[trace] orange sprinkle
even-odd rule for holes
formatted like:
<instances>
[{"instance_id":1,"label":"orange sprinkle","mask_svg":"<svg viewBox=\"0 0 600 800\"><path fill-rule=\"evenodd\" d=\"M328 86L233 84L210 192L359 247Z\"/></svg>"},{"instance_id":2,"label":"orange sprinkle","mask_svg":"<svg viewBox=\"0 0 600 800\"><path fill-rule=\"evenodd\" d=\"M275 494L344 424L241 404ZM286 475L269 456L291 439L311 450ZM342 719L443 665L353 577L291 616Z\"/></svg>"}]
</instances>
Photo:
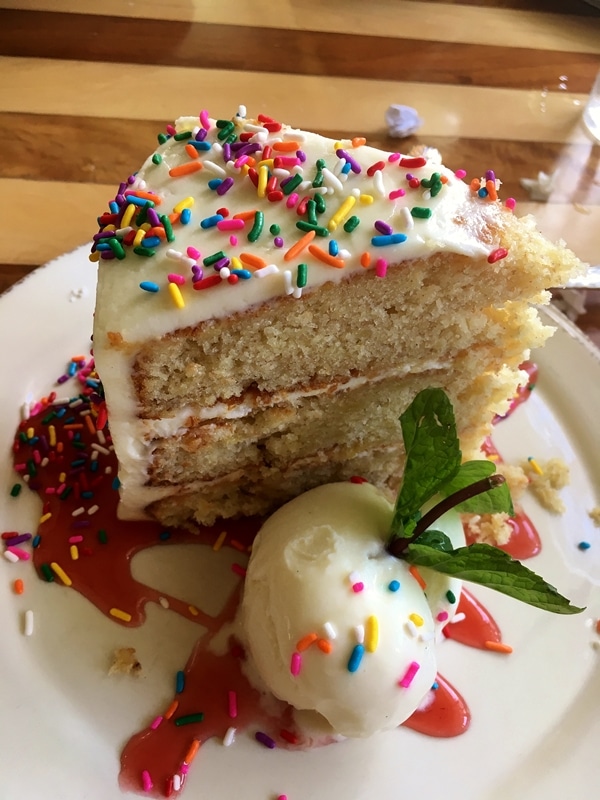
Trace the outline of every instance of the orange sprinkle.
<instances>
[{"instance_id":1,"label":"orange sprinkle","mask_svg":"<svg viewBox=\"0 0 600 800\"><path fill-rule=\"evenodd\" d=\"M64 448L63 442L58 442L56 446L56 449L58 453L62 453Z\"/></svg>"},{"instance_id":2,"label":"orange sprinkle","mask_svg":"<svg viewBox=\"0 0 600 800\"><path fill-rule=\"evenodd\" d=\"M244 265L259 269L260 268L267 266L267 261L259 256L249 253L244 252L239 255L240 259Z\"/></svg>"},{"instance_id":3,"label":"orange sprinkle","mask_svg":"<svg viewBox=\"0 0 600 800\"><path fill-rule=\"evenodd\" d=\"M296 645L296 649L298 652L302 652L310 647L318 638L317 634L313 632L306 635L299 640Z\"/></svg>"},{"instance_id":4,"label":"orange sprinkle","mask_svg":"<svg viewBox=\"0 0 600 800\"><path fill-rule=\"evenodd\" d=\"M478 191L480 187L480 180L476 178L473 178L470 184L470 187L472 191Z\"/></svg>"},{"instance_id":5,"label":"orange sprinkle","mask_svg":"<svg viewBox=\"0 0 600 800\"><path fill-rule=\"evenodd\" d=\"M488 641L484 641L484 647L489 650L496 652L502 653L509 654L513 652L513 648L505 643L500 642Z\"/></svg>"},{"instance_id":6,"label":"orange sprinkle","mask_svg":"<svg viewBox=\"0 0 600 800\"><path fill-rule=\"evenodd\" d=\"M415 579L419 584L422 590L425 590L426 586L426 583L415 565L411 565L409 568L410 573Z\"/></svg>"},{"instance_id":7,"label":"orange sprinkle","mask_svg":"<svg viewBox=\"0 0 600 800\"><path fill-rule=\"evenodd\" d=\"M310 243L315 238L316 233L313 229L302 236L297 242L292 245L284 255L284 261L290 261L300 254Z\"/></svg>"},{"instance_id":8,"label":"orange sprinkle","mask_svg":"<svg viewBox=\"0 0 600 800\"><path fill-rule=\"evenodd\" d=\"M301 149L300 143L296 141L284 141L273 143L272 148L273 150L281 152L292 152Z\"/></svg>"},{"instance_id":9,"label":"orange sprinkle","mask_svg":"<svg viewBox=\"0 0 600 800\"><path fill-rule=\"evenodd\" d=\"M245 221L250 219L254 220L257 209L250 210L241 212L236 214L231 218L236 219L241 219Z\"/></svg>"},{"instance_id":10,"label":"orange sprinkle","mask_svg":"<svg viewBox=\"0 0 600 800\"><path fill-rule=\"evenodd\" d=\"M64 430L80 430L84 427L83 423L72 423L70 424L66 424L63 426Z\"/></svg>"},{"instance_id":11,"label":"orange sprinkle","mask_svg":"<svg viewBox=\"0 0 600 800\"><path fill-rule=\"evenodd\" d=\"M86 415L85 418L85 422L89 431L92 435L95 435L97 431L92 417L91 415Z\"/></svg>"},{"instance_id":12,"label":"orange sprinkle","mask_svg":"<svg viewBox=\"0 0 600 800\"><path fill-rule=\"evenodd\" d=\"M215 552L219 550L222 546L224 542L227 535L227 531L222 531L217 537L213 545L213 549Z\"/></svg>"},{"instance_id":13,"label":"orange sprinkle","mask_svg":"<svg viewBox=\"0 0 600 800\"><path fill-rule=\"evenodd\" d=\"M600 619L598 619L595 627L596 633L600 634Z\"/></svg>"},{"instance_id":14,"label":"orange sprinkle","mask_svg":"<svg viewBox=\"0 0 600 800\"><path fill-rule=\"evenodd\" d=\"M180 212L174 212L170 214L169 213L168 218L171 223L171 224L175 224L179 222L181 214Z\"/></svg>"},{"instance_id":15,"label":"orange sprinkle","mask_svg":"<svg viewBox=\"0 0 600 800\"><path fill-rule=\"evenodd\" d=\"M229 543L232 547L241 552L246 552L246 548L244 544L235 539L231 539Z\"/></svg>"},{"instance_id":16,"label":"orange sprinkle","mask_svg":"<svg viewBox=\"0 0 600 800\"><path fill-rule=\"evenodd\" d=\"M199 152L190 144L186 144L185 149L186 153L193 159L198 159L199 157Z\"/></svg>"},{"instance_id":17,"label":"orange sprinkle","mask_svg":"<svg viewBox=\"0 0 600 800\"><path fill-rule=\"evenodd\" d=\"M321 651L327 654L331 653L333 649L333 645L330 641L321 638L317 640L317 645Z\"/></svg>"},{"instance_id":18,"label":"orange sprinkle","mask_svg":"<svg viewBox=\"0 0 600 800\"><path fill-rule=\"evenodd\" d=\"M148 236L156 236L162 239L166 239L166 233L163 226L154 226L147 231Z\"/></svg>"},{"instance_id":19,"label":"orange sprinkle","mask_svg":"<svg viewBox=\"0 0 600 800\"><path fill-rule=\"evenodd\" d=\"M446 175L442 175L441 177L440 175L440 181L442 184L446 184L448 182L448 178Z\"/></svg>"},{"instance_id":20,"label":"orange sprinkle","mask_svg":"<svg viewBox=\"0 0 600 800\"><path fill-rule=\"evenodd\" d=\"M243 166L246 170L246 171L251 167L255 167L256 165L256 160L253 156L249 156L248 159Z\"/></svg>"},{"instance_id":21,"label":"orange sprinkle","mask_svg":"<svg viewBox=\"0 0 600 800\"><path fill-rule=\"evenodd\" d=\"M315 244L311 244L308 248L309 252L316 258L324 263L336 268L343 268L346 262L341 258L332 256L326 251Z\"/></svg>"},{"instance_id":22,"label":"orange sprinkle","mask_svg":"<svg viewBox=\"0 0 600 800\"><path fill-rule=\"evenodd\" d=\"M162 201L158 195L140 190L136 190L131 192L127 193L126 197L133 196L137 197L141 199L146 199L152 201L156 205L160 205Z\"/></svg>"},{"instance_id":23,"label":"orange sprinkle","mask_svg":"<svg viewBox=\"0 0 600 800\"><path fill-rule=\"evenodd\" d=\"M495 181L487 180L486 183L486 187L488 194L489 199L493 201L497 200L497 193L495 183Z\"/></svg>"},{"instance_id":24,"label":"orange sprinkle","mask_svg":"<svg viewBox=\"0 0 600 800\"><path fill-rule=\"evenodd\" d=\"M200 747L200 740L194 739L183 761L188 765L192 763L197 754Z\"/></svg>"},{"instance_id":25,"label":"orange sprinkle","mask_svg":"<svg viewBox=\"0 0 600 800\"><path fill-rule=\"evenodd\" d=\"M169 171L169 175L172 177L178 177L186 175L191 174L203 168L202 161L190 161L172 168Z\"/></svg>"},{"instance_id":26,"label":"orange sprinkle","mask_svg":"<svg viewBox=\"0 0 600 800\"><path fill-rule=\"evenodd\" d=\"M22 579L16 579L13 584L13 588L15 593L19 595L23 594L24 590L24 584Z\"/></svg>"},{"instance_id":27,"label":"orange sprinkle","mask_svg":"<svg viewBox=\"0 0 600 800\"><path fill-rule=\"evenodd\" d=\"M363 137L353 137L351 141L353 147L357 148L358 147L365 145L367 140Z\"/></svg>"},{"instance_id":28,"label":"orange sprinkle","mask_svg":"<svg viewBox=\"0 0 600 800\"><path fill-rule=\"evenodd\" d=\"M195 606L191 605L189 605L188 608L189 612L194 616L198 616L199 615L199 611Z\"/></svg>"},{"instance_id":29,"label":"orange sprinkle","mask_svg":"<svg viewBox=\"0 0 600 800\"><path fill-rule=\"evenodd\" d=\"M366 252L363 252L360 258L360 263L363 268L368 268L370 265L371 261L371 257L370 253L365 251Z\"/></svg>"},{"instance_id":30,"label":"orange sprinkle","mask_svg":"<svg viewBox=\"0 0 600 800\"><path fill-rule=\"evenodd\" d=\"M179 705L179 701L174 699L163 716L166 720L170 719L176 711Z\"/></svg>"},{"instance_id":31,"label":"orange sprinkle","mask_svg":"<svg viewBox=\"0 0 600 800\"><path fill-rule=\"evenodd\" d=\"M72 356L69 360L76 362L84 362L87 360L86 356L82 355L78 355L76 356Z\"/></svg>"}]
</instances>

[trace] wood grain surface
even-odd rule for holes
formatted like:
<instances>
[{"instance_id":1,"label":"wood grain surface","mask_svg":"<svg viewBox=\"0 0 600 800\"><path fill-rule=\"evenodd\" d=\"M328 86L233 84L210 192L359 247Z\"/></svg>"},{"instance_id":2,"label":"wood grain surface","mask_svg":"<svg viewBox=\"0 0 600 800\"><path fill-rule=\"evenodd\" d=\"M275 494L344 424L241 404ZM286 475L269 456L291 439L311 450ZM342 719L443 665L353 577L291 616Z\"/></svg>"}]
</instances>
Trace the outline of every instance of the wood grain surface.
<instances>
[{"instance_id":1,"label":"wood grain surface","mask_svg":"<svg viewBox=\"0 0 600 800\"><path fill-rule=\"evenodd\" d=\"M41 264L87 241L115 185L145 159L166 122L206 106L213 116L231 116L242 102L251 114L266 112L287 122L333 136L366 135L372 145L405 150L424 145L439 149L448 165L478 175L493 167L503 182L503 195L517 198L517 213L534 213L542 230L552 238L564 238L583 260L600 263L600 147L583 128L580 115L600 64L600 11L582 0L510 0L323 2L319 0L222 0L217 3L186 0L83 3L78 0L0 0L0 133L4 147L0 165L0 291L4 291ZM384 113L392 102L413 106L424 121L416 134L399 143L386 130ZM600 300L590 291L587 313L577 322L600 343ZM535 178L542 172L553 176L551 192L543 202L530 196L521 179Z\"/></svg>"}]
</instances>

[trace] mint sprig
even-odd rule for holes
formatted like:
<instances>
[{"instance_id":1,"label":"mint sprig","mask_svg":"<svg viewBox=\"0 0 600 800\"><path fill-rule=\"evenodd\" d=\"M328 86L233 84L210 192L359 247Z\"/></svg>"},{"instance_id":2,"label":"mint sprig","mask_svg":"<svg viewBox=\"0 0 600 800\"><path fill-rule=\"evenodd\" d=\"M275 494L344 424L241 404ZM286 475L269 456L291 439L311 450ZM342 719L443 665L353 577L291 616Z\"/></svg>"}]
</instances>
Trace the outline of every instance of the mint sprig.
<instances>
[{"instance_id":1,"label":"mint sprig","mask_svg":"<svg viewBox=\"0 0 600 800\"><path fill-rule=\"evenodd\" d=\"M488 460L469 461L463 464L452 403L441 388L429 388L420 392L400 418L406 454L406 464L402 482L396 501L387 548L390 553L416 566L424 566L447 575L486 586L542 609L563 614L578 613L585 610L574 606L552 586L499 548L484 544L475 544L454 549L451 541L443 532L430 529L438 517L453 507L458 511L482 514L504 512L514 516L514 510L508 487L503 477L496 473L494 464ZM423 515L422 507L437 494L443 498Z\"/></svg>"}]
</instances>

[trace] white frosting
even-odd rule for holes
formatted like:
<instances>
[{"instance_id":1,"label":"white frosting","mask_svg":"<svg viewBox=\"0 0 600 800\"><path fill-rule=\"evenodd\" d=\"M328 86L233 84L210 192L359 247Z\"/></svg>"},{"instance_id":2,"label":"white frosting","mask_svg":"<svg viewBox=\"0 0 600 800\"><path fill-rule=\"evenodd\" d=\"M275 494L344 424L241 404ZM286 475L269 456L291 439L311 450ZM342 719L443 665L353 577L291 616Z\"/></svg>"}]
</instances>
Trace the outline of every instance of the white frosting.
<instances>
[{"instance_id":1,"label":"white frosting","mask_svg":"<svg viewBox=\"0 0 600 800\"><path fill-rule=\"evenodd\" d=\"M432 687L436 674L435 645L442 628L454 617L462 582L425 569L426 597L406 562L388 555L384 548L394 508L373 485L346 483L323 485L289 502L268 519L255 541L247 572L240 619L250 657L250 677L256 671L265 687L298 709L315 711L326 718L336 733L346 736L366 736L398 726L417 709ZM461 522L456 512L447 512L433 527L446 531L455 546L465 545ZM364 652L357 671L349 671L349 659L364 630ZM311 632L327 642L332 652L324 653L315 641L303 650L297 646ZM379 632L375 649L369 649L369 628L374 617ZM398 685L414 661L419 668L408 686ZM295 675L291 664L295 653L299 653L300 666ZM365 589L355 593L352 586L361 581ZM396 592L388 587L394 579L401 585ZM454 593L455 603L448 601L447 591Z\"/></svg>"},{"instance_id":2,"label":"white frosting","mask_svg":"<svg viewBox=\"0 0 600 800\"><path fill-rule=\"evenodd\" d=\"M327 208L318 218L318 225L329 230L329 237L317 235L311 243L326 251L334 239L344 265L341 269L323 263L307 249L285 261L285 252L305 234L295 226L303 218L287 205L291 195L272 203L245 173L247 166L236 164L236 154L226 163L214 119L204 140L211 146L193 160L185 149L191 140L168 139L149 157L125 191L145 191L160 200L155 213L170 215L181 202L192 197L190 223L173 222L174 240L152 247L153 257L138 256L125 242L123 259L100 260L94 333L94 353L105 388L113 436L121 467L120 475L125 494L141 488L146 479L148 427L143 433L136 423L137 405L130 371L137 348L146 341L208 319L230 315L289 292L301 301L302 290L297 287L298 264L307 264L307 290L328 282L338 282L357 272L365 272L360 256L371 253L371 270L379 258L391 264L441 251L484 257L494 246L478 237L490 216L500 218L499 203L480 200L466 184L445 167L433 162L421 167L399 166L403 160L389 161L389 154L366 145L354 147L350 141L338 142L287 127L270 133L259 123L235 117L235 133L253 133L250 143L275 148L281 143L297 141L306 160L296 166L280 167L273 162L267 164L279 182L299 174L303 179L296 191L299 200L321 194ZM249 253L262 259L267 266L233 285L224 279L217 285L200 291L193 289L192 265L221 250L229 259L242 256L242 263L232 262L228 268L245 267L242 254ZM243 229L230 231L199 225L225 206L228 210L227 221L242 212L257 210L264 213L264 229L255 243L247 239L255 220L246 220ZM383 235L373 227L378 220L407 237L405 242L377 247L372 244L373 237ZM427 187L410 188L406 175L428 182L435 171L445 182L434 198ZM183 117L176 122L177 133L191 132L193 140L201 126L198 117ZM132 201L117 195L121 208L114 220L121 240L129 231L122 213ZM169 287L169 274L179 274L185 282L179 288L183 308L176 305ZM182 177L171 177L168 171L190 163L202 163L204 168ZM360 174L343 172L346 161L335 153L341 146L361 169ZM234 180L230 189L221 196L207 185L210 180ZM166 422L161 431L169 433L183 425L187 410ZM141 513L146 502L139 491L135 503L126 497L132 514ZM324 159L322 187L312 187L318 159ZM351 233L344 231L344 223L355 214L361 222ZM332 219L343 205L354 200L354 204L337 224ZM412 216L413 207L431 209L428 220ZM123 347L110 347L108 333L122 336ZM284 246L278 248L269 227L277 225ZM194 416L208 418L219 408L194 410ZM271 157L296 158L296 152L273 151ZM158 292L143 291L139 284L145 281L157 285ZM368 176L368 167L383 161L383 168ZM390 200L389 193L403 188L405 195ZM204 277L218 275L212 266L204 268ZM201 251L198 259L188 256L188 247ZM130 224L135 229L135 214Z\"/></svg>"}]
</instances>

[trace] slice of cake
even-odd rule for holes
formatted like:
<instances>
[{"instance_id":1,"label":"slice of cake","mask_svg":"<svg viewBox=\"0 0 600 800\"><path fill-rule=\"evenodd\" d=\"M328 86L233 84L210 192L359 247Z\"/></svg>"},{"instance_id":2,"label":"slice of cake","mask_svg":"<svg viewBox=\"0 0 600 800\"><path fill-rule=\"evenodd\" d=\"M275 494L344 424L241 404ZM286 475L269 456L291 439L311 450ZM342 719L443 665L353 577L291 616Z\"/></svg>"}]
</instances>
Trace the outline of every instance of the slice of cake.
<instances>
[{"instance_id":1,"label":"slice of cake","mask_svg":"<svg viewBox=\"0 0 600 800\"><path fill-rule=\"evenodd\" d=\"M477 453L496 413L503 413L523 376L518 365L551 334L531 305L549 301L548 287L562 284L582 266L571 252L542 238L531 219L518 219L497 197L499 182L492 172L469 181L436 162L370 148L362 139L336 141L288 127L269 118L213 120L204 112L171 125L138 173L124 182L100 219L91 257L100 261L93 349L105 390L112 435L120 465L121 512L126 518L150 515L169 525L211 524L216 518L265 513L309 488L359 474L381 487L395 488L402 472L403 454L398 417L419 390L431 385L443 388L453 401L465 459Z\"/></svg>"}]
</instances>

